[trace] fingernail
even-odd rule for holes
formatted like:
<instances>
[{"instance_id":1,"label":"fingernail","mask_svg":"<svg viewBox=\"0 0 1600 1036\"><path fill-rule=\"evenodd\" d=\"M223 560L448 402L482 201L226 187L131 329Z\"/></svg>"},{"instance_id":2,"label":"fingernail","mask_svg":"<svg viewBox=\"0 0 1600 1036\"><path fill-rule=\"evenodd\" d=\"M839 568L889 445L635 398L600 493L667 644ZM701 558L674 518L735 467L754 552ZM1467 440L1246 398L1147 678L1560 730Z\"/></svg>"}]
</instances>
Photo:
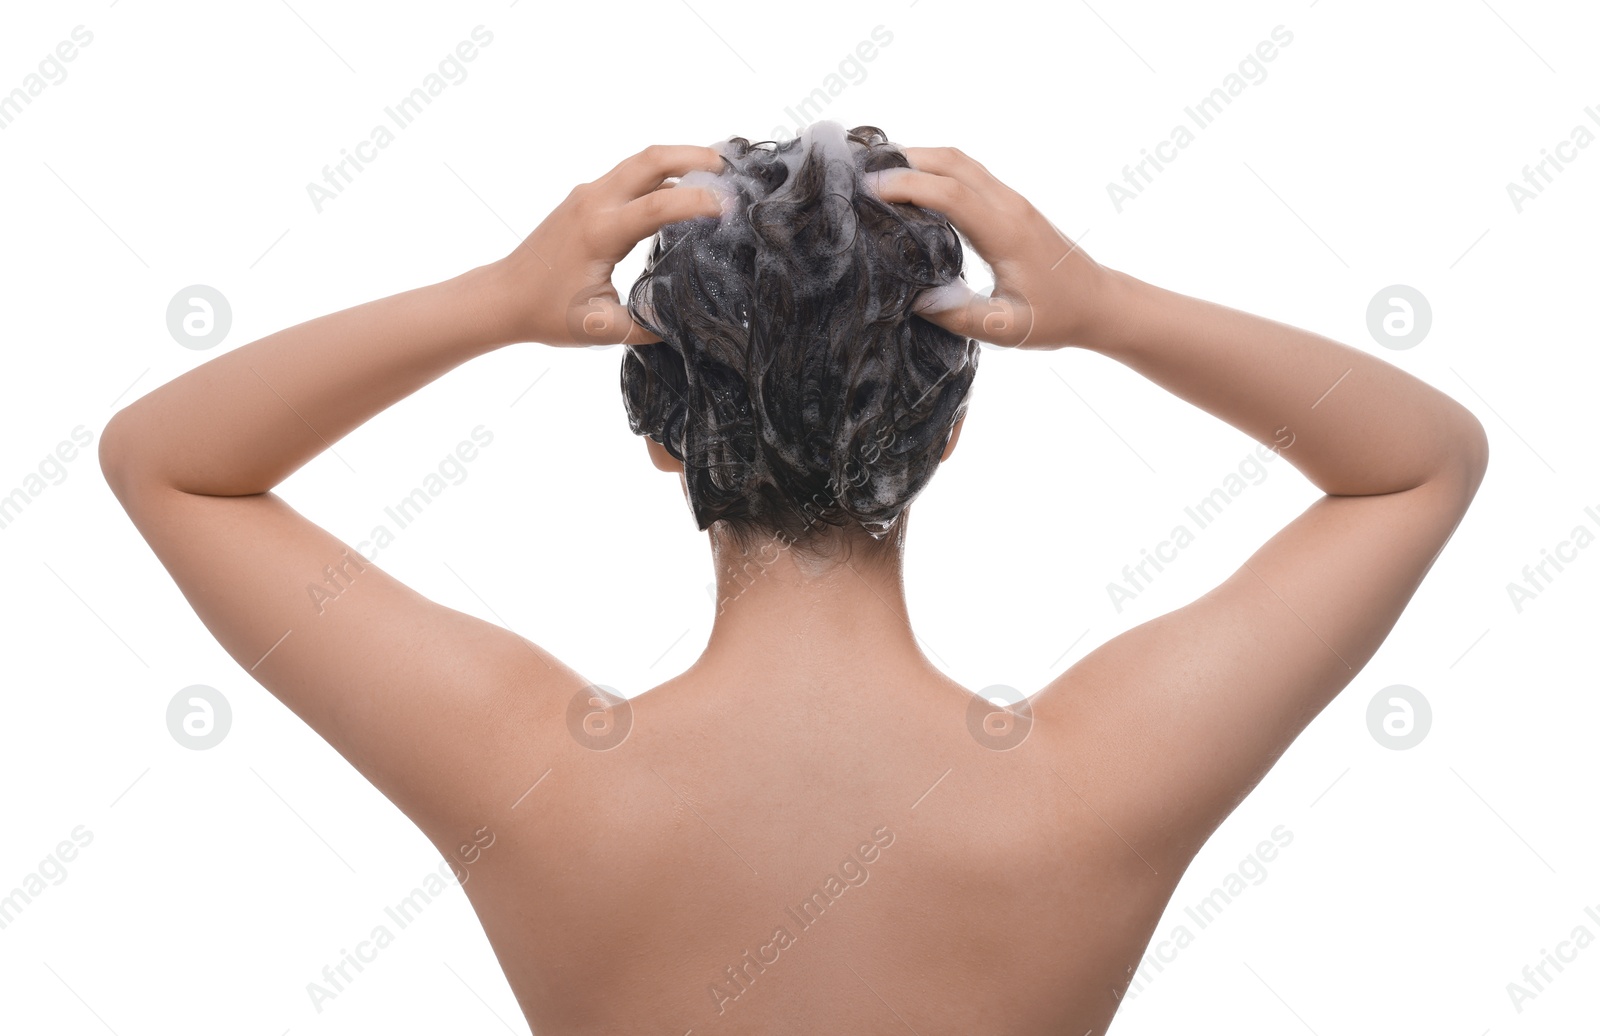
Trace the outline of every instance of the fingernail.
<instances>
[{"instance_id":1,"label":"fingernail","mask_svg":"<svg viewBox=\"0 0 1600 1036\"><path fill-rule=\"evenodd\" d=\"M913 311L920 313L933 313L956 309L966 305L972 300L979 297L963 278L959 277L945 284L927 289L918 295L913 304Z\"/></svg>"},{"instance_id":2,"label":"fingernail","mask_svg":"<svg viewBox=\"0 0 1600 1036\"><path fill-rule=\"evenodd\" d=\"M730 184L720 179L696 170L679 179L677 186L696 186L716 204L716 211L708 211L706 215L717 215L726 216L734 209L736 201L735 191Z\"/></svg>"},{"instance_id":3,"label":"fingernail","mask_svg":"<svg viewBox=\"0 0 1600 1036\"><path fill-rule=\"evenodd\" d=\"M892 185L895 175L905 173L905 169L895 167L865 173L864 182L875 195L880 193L886 181Z\"/></svg>"}]
</instances>

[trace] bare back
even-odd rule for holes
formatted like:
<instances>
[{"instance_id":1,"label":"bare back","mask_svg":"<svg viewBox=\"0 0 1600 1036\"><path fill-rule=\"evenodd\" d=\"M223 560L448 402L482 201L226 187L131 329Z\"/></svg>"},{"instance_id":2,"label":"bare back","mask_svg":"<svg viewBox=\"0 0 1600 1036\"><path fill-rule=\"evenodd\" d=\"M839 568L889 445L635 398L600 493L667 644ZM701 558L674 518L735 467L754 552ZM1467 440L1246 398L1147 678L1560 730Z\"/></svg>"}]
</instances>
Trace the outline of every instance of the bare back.
<instances>
[{"instance_id":1,"label":"bare back","mask_svg":"<svg viewBox=\"0 0 1600 1036\"><path fill-rule=\"evenodd\" d=\"M974 696L950 683L885 681L881 675L858 686L839 685L823 696L766 674L743 686L711 686L685 677L646 693L604 720L632 725L621 743L602 751L565 734L528 741L528 794L509 786L501 816L489 822L496 840L464 885L535 1031L578 1033L659 1031L805 1033L1080 1032L1105 1026L1181 872L1159 872L1077 788L1084 750L1048 711L1033 720L999 713L1022 742L1003 752L969 731Z\"/></svg>"}]
</instances>

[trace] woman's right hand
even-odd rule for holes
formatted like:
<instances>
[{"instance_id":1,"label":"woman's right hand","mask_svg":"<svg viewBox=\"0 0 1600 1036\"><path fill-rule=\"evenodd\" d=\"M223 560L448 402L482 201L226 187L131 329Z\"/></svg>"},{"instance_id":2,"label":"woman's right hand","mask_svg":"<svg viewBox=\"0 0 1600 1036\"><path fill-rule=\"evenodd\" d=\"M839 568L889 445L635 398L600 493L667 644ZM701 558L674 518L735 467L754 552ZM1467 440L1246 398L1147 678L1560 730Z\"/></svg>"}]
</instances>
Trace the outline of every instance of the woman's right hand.
<instances>
[{"instance_id":1,"label":"woman's right hand","mask_svg":"<svg viewBox=\"0 0 1600 1036\"><path fill-rule=\"evenodd\" d=\"M927 292L917 306L918 314L950 331L996 345L1046 349L1089 345L1101 328L1111 274L1053 226L1028 200L993 176L985 167L956 148L903 148L912 169L887 169L866 176L870 187L886 202L909 202L944 214L994 272L995 286L990 296L977 295L961 282Z\"/></svg>"}]
</instances>

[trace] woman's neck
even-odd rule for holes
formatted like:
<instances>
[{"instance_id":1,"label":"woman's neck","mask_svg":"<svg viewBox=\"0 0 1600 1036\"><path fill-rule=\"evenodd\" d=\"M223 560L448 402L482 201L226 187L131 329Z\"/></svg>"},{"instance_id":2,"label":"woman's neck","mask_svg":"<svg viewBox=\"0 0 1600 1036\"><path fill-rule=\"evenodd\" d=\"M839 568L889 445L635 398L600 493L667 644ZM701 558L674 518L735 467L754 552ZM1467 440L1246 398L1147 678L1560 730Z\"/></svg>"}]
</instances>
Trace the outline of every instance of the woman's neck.
<instances>
[{"instance_id":1,"label":"woman's neck","mask_svg":"<svg viewBox=\"0 0 1600 1036\"><path fill-rule=\"evenodd\" d=\"M836 534L830 545L836 549L820 561L779 539L768 538L742 549L727 538L712 534L711 543L717 579L716 616L708 643L697 667L805 673L837 669L842 663L855 670L912 665L933 668L919 648L909 621L902 578L904 517L885 543L874 542L864 533Z\"/></svg>"}]
</instances>

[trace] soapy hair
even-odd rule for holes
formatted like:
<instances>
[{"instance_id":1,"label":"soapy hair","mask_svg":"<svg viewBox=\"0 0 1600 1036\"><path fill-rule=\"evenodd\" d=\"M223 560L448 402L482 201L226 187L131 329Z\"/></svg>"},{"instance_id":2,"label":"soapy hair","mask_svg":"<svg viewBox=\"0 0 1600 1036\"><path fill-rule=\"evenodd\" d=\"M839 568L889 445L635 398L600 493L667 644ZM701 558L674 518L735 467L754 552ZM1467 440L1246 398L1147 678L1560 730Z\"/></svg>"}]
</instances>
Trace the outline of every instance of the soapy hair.
<instances>
[{"instance_id":1,"label":"soapy hair","mask_svg":"<svg viewBox=\"0 0 1600 1036\"><path fill-rule=\"evenodd\" d=\"M677 185L710 187L731 200L724 213L665 225L653 240L646 266L628 293L629 313L663 341L625 349L620 380L631 431L651 437L682 463L689 502L700 530L720 522L743 547L769 537L819 553L829 527L858 526L882 541L932 477L957 420L965 414L978 358L978 344L912 313L918 294L960 279L964 254L956 232L944 216L912 204L882 201L862 180L866 173L910 164L877 127L861 126L846 133L839 123L824 120L783 143L732 137L716 146L725 159L721 174L687 173Z\"/></svg>"}]
</instances>

